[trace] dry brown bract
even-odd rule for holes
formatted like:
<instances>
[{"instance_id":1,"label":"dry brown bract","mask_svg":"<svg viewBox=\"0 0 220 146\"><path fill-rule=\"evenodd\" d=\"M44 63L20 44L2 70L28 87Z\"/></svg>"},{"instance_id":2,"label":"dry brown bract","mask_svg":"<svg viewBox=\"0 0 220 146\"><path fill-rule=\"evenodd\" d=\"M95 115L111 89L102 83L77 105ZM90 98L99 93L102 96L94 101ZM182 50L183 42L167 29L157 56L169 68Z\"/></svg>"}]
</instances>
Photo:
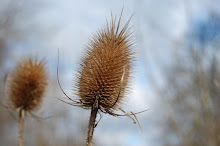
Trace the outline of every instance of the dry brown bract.
<instances>
[{"instance_id":1,"label":"dry brown bract","mask_svg":"<svg viewBox=\"0 0 220 146\"><path fill-rule=\"evenodd\" d=\"M36 61L30 60L32 59L27 59L19 64L15 69L12 75L11 75L9 91L9 97L14 106L14 108L18 109L22 109L26 111L29 111L37 107L41 103L44 92L47 85L47 77L45 72L44 63L42 62Z\"/></svg>"}]
</instances>

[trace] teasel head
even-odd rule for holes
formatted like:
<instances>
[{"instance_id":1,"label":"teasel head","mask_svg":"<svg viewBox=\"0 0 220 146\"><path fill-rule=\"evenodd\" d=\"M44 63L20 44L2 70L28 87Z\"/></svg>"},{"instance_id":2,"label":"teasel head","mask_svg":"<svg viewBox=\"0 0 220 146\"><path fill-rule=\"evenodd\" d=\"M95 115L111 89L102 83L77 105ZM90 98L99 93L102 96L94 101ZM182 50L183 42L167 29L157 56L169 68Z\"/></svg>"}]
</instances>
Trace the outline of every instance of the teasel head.
<instances>
[{"instance_id":1,"label":"teasel head","mask_svg":"<svg viewBox=\"0 0 220 146\"><path fill-rule=\"evenodd\" d=\"M134 54L132 48L133 43L132 39L132 35L129 31L129 26L130 18L127 22L123 28L119 32L121 17L116 25L116 20L112 18L110 23L107 22L107 26L99 30L93 37L86 49L85 53L81 60L80 69L78 70L76 86L78 98L81 102L83 107L87 108L94 106L94 104L97 104L98 108L106 112L111 114L115 110L119 108L125 99L124 96L126 92L126 88L128 88L130 79L131 79L132 67L134 60Z\"/></svg>"},{"instance_id":2,"label":"teasel head","mask_svg":"<svg viewBox=\"0 0 220 146\"><path fill-rule=\"evenodd\" d=\"M141 113L145 111L143 111L136 113L131 112L127 114L122 108L123 103L127 101L126 100L125 95L129 88L131 81L134 63L135 58L133 48L133 36L130 30L129 24L131 17L124 26L125 27L120 28L120 24L122 16L123 11L122 9L121 15L117 23L116 19L112 17L111 21L107 23L106 27L99 30L93 37L90 42L86 47L83 58L82 56L80 67L77 71L76 77L76 81L74 81L74 91L76 91L77 99L72 99L65 93L60 84L59 77L58 66L59 68L59 57L58 55L57 77L58 83L62 91L67 98L74 103L70 103L60 99L59 100L74 106L78 106L91 109L90 119L89 122L88 129L87 146L93 146L93 137L94 129L97 125L100 120L96 123L97 112L98 114L99 112L101 120L101 112L109 114L115 116L127 116L131 118L134 122L134 123L138 122L141 129L141 127L135 114ZM114 112L118 109L125 114L118 114ZM130 117L134 115L134 118Z\"/></svg>"},{"instance_id":3,"label":"teasel head","mask_svg":"<svg viewBox=\"0 0 220 146\"><path fill-rule=\"evenodd\" d=\"M30 112L41 104L43 100L43 96L47 85L47 77L45 68L45 64L43 61L39 61L36 59L34 60L30 58L27 58L19 63L15 68L6 78L6 83L5 88L6 86L7 91L5 96L8 97L11 102L8 106L4 106L6 109L19 111L19 125L18 142L18 146L23 146L23 132L24 118L26 113L30 114L32 116L34 115Z\"/></svg>"},{"instance_id":4,"label":"teasel head","mask_svg":"<svg viewBox=\"0 0 220 146\"><path fill-rule=\"evenodd\" d=\"M34 109L39 106L42 102L44 93L47 85L47 77L45 69L45 64L43 61L33 60L29 58L27 59L22 61L15 67L14 71L10 74L9 79L9 98L13 105L15 109L21 109L25 111L30 111Z\"/></svg>"}]
</instances>

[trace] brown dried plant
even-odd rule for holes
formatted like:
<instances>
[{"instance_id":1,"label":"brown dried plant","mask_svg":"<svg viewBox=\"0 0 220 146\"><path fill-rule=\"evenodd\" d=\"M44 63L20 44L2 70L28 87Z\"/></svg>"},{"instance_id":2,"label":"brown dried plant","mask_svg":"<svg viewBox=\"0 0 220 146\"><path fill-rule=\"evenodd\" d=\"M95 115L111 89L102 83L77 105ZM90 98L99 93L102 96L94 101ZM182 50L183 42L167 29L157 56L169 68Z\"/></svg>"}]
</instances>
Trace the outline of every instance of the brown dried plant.
<instances>
[{"instance_id":1,"label":"brown dried plant","mask_svg":"<svg viewBox=\"0 0 220 146\"><path fill-rule=\"evenodd\" d=\"M126 99L125 94L129 86L129 82L131 78L132 69L134 64L134 60L135 58L133 49L132 33L129 32L129 26L130 18L121 30L119 30L122 14L121 15L116 25L116 18L112 18L111 23L107 22L107 26L99 30L93 37L86 49L85 53L81 61L80 67L77 73L77 80L75 83L74 90L77 91L77 100L71 99L63 90L61 86L58 77L58 82L62 91L66 95L68 99L74 102L73 104L66 102L67 103L75 106L79 106L87 109L91 109L91 114L88 129L87 145L90 146L93 144L93 135L94 129L97 125L96 120L97 113L101 112L109 114L115 116L128 116L136 122L131 116L132 115L136 118L135 113L128 114L122 110L121 106ZM119 110L126 114L120 115L115 113L116 110ZM57 69L57 76L58 74L58 67Z\"/></svg>"},{"instance_id":2,"label":"brown dried plant","mask_svg":"<svg viewBox=\"0 0 220 146\"><path fill-rule=\"evenodd\" d=\"M42 98L46 88L47 84L47 78L45 69L44 64L44 62L42 61L33 60L29 58L19 63L15 68L13 72L9 75L8 80L8 86L9 84L8 91L9 92L8 96L13 106L10 106L11 109L19 111L19 128L18 145L21 146L23 145L23 129L24 117L26 112L31 114L30 111L41 105L43 98Z\"/></svg>"}]
</instances>

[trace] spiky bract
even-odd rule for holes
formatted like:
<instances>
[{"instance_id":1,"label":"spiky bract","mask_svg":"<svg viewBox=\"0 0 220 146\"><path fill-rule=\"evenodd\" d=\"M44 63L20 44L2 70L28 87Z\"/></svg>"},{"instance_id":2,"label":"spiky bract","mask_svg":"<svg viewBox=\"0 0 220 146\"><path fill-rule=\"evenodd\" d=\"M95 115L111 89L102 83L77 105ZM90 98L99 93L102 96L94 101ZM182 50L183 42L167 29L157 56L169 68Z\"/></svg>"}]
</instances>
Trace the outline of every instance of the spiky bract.
<instances>
[{"instance_id":1,"label":"spiky bract","mask_svg":"<svg viewBox=\"0 0 220 146\"><path fill-rule=\"evenodd\" d=\"M44 65L44 62L35 60L35 61L28 59L21 62L16 67L10 78L10 86L9 97L13 104L15 108L19 108L25 110L25 111L29 111L33 109L39 105L41 103L44 92L47 85L47 78Z\"/></svg>"},{"instance_id":2,"label":"spiky bract","mask_svg":"<svg viewBox=\"0 0 220 146\"><path fill-rule=\"evenodd\" d=\"M121 18L119 20L116 26L115 21L112 17L112 20L110 24L107 23L107 27L98 31L98 32L93 38L87 47L83 59L82 57L81 67L78 72L78 79L76 87L78 89L78 93L79 99L82 103L84 107L89 107L94 106L95 101L98 100L98 108L107 111L111 111L118 108L124 96L125 90L128 86L128 82L130 78L130 74L132 69L133 56L132 47L131 33L128 32L129 28L128 27L130 19L128 21L119 33L119 29Z\"/></svg>"}]
</instances>

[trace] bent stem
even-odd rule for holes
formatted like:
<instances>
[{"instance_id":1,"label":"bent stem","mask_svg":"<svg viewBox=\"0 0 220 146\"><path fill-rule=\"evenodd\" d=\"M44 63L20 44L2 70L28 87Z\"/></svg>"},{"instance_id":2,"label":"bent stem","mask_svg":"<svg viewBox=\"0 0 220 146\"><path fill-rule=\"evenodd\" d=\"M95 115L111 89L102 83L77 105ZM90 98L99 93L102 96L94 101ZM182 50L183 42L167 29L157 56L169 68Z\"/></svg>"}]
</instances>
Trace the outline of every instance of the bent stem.
<instances>
[{"instance_id":1,"label":"bent stem","mask_svg":"<svg viewBox=\"0 0 220 146\"><path fill-rule=\"evenodd\" d=\"M87 142L87 146L92 146L93 144L93 136L95 125L96 118L98 110L98 108L94 107L96 108L92 107L91 112L89 123L88 128L88 133Z\"/></svg>"},{"instance_id":2,"label":"bent stem","mask_svg":"<svg viewBox=\"0 0 220 146\"><path fill-rule=\"evenodd\" d=\"M24 122L25 110L21 109L19 112L19 129L18 142L18 146L23 146L23 126Z\"/></svg>"}]
</instances>

